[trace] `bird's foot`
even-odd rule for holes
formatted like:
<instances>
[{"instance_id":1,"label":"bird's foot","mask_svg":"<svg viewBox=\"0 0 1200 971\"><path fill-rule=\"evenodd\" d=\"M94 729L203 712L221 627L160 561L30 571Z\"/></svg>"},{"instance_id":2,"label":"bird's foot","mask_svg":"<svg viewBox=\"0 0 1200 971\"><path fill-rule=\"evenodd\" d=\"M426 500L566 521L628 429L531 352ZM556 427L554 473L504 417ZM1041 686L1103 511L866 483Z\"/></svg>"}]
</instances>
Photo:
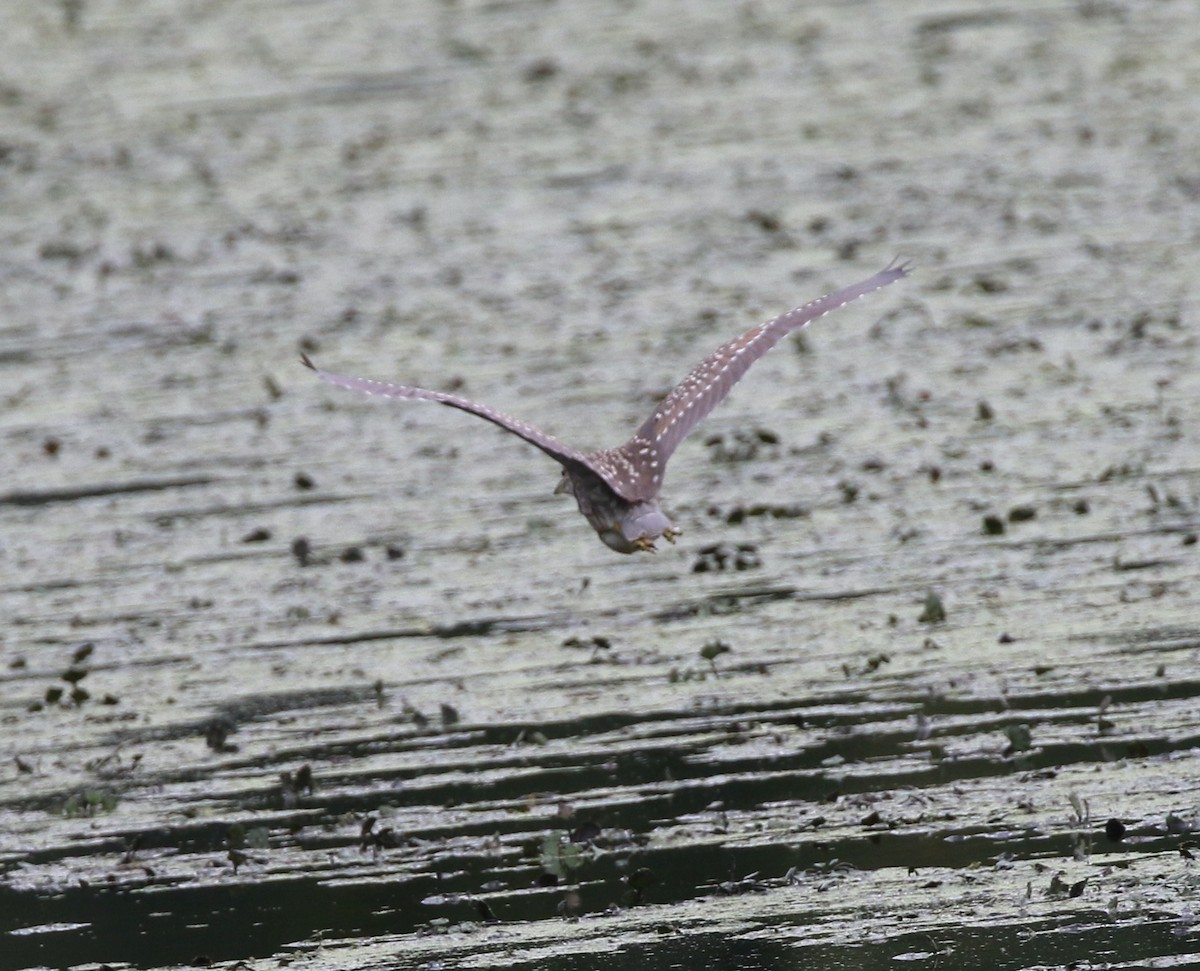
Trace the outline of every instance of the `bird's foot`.
<instances>
[{"instance_id":1,"label":"bird's foot","mask_svg":"<svg viewBox=\"0 0 1200 971\"><path fill-rule=\"evenodd\" d=\"M665 528L662 535L670 544L675 544L677 538L682 534L682 530L671 527Z\"/></svg>"},{"instance_id":2,"label":"bird's foot","mask_svg":"<svg viewBox=\"0 0 1200 971\"><path fill-rule=\"evenodd\" d=\"M632 543L638 550L651 553L657 552L654 541L648 537L642 536Z\"/></svg>"}]
</instances>

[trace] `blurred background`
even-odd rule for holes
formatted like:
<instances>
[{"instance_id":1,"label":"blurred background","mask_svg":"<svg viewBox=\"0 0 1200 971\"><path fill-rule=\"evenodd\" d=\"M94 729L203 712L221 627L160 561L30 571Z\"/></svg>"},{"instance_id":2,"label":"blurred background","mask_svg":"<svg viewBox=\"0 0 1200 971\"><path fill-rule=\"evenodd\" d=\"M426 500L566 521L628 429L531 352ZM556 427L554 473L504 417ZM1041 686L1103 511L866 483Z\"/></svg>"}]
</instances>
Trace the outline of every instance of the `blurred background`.
<instances>
[{"instance_id":1,"label":"blurred background","mask_svg":"<svg viewBox=\"0 0 1200 971\"><path fill-rule=\"evenodd\" d=\"M143 968L304 955L344 966L499 960L531 967L587 967L592 950L618 948L632 966L765 966L985 955L993 967L1047 966L1102 952L1124 962L1194 951L1185 850L1197 815L1196 295L1200 158L1200 32L1192 4L1171 0L1051 4L691 2L170 2L66 0L0 10L0 833L0 968L126 962ZM555 488L557 466L517 439L450 409L364 399L319 384L298 364L465 393L585 448L619 445L701 357L758 321L876 272L896 256L915 262L914 276L826 318L764 359L673 458L663 502L685 535L654 557L611 554Z\"/></svg>"}]
</instances>

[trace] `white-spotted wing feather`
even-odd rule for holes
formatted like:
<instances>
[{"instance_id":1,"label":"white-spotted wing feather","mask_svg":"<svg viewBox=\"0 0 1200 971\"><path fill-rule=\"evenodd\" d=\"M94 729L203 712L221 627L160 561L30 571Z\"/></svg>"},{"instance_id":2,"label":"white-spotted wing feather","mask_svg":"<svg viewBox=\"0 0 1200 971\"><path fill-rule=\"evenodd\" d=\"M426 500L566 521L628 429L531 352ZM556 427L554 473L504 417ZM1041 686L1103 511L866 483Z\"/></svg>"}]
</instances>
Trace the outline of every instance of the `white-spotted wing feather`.
<instances>
[{"instance_id":1,"label":"white-spotted wing feather","mask_svg":"<svg viewBox=\"0 0 1200 971\"><path fill-rule=\"evenodd\" d=\"M826 295L758 325L720 347L690 372L663 400L630 441L620 448L587 457L603 461L590 463L617 493L629 501L645 501L657 495L661 487L667 461L681 441L729 392L750 366L788 334L869 293L887 286L909 274L908 264L893 264L870 278Z\"/></svg>"},{"instance_id":2,"label":"white-spotted wing feather","mask_svg":"<svg viewBox=\"0 0 1200 971\"><path fill-rule=\"evenodd\" d=\"M304 354L302 362L315 372L320 379L338 387L379 397L432 401L475 415L495 424L525 440L562 464L586 463L584 454L566 445L543 431L524 421L463 397L448 393L332 373L318 368Z\"/></svg>"}]
</instances>

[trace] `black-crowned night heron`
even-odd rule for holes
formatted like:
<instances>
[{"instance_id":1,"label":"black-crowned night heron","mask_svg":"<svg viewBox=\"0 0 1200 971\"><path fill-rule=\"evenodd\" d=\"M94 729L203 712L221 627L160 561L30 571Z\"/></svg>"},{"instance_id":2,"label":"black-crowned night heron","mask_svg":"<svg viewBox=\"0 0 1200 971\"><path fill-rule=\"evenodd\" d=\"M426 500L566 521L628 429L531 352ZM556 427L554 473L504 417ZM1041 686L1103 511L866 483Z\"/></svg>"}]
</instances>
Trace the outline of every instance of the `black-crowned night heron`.
<instances>
[{"instance_id":1,"label":"black-crowned night heron","mask_svg":"<svg viewBox=\"0 0 1200 971\"><path fill-rule=\"evenodd\" d=\"M628 442L617 448L588 452L576 450L528 423L454 394L335 374L317 368L305 354L303 363L329 384L379 397L434 401L482 417L536 446L562 466L562 478L557 491L573 494L582 513L606 545L618 552L653 551L659 537L672 542L680 533L657 503L668 459L687 434L725 397L750 366L788 334L864 295L887 286L909 274L909 264L893 264L868 279L822 297L765 322L723 345L698 365L664 399Z\"/></svg>"}]
</instances>

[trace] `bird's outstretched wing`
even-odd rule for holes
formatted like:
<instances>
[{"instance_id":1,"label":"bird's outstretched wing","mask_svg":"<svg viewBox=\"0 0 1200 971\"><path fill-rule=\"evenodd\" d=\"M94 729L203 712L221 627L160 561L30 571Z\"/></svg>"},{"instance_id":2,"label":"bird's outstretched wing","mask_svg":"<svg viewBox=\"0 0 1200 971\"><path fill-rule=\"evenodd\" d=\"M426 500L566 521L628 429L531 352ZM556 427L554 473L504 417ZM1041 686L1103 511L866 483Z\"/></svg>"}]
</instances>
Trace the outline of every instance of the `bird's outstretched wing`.
<instances>
[{"instance_id":1,"label":"bird's outstretched wing","mask_svg":"<svg viewBox=\"0 0 1200 971\"><path fill-rule=\"evenodd\" d=\"M621 455L623 461L614 461L611 455L605 465L622 473L607 480L617 493L629 501L642 501L655 497L661 487L667 461L681 441L728 393L749 367L788 334L869 293L887 286L909 274L910 263L893 263L868 279L826 295L760 324L723 345L693 369L663 400L630 441L613 452Z\"/></svg>"},{"instance_id":2,"label":"bird's outstretched wing","mask_svg":"<svg viewBox=\"0 0 1200 971\"><path fill-rule=\"evenodd\" d=\"M379 397L432 401L473 414L497 425L538 448L563 465L586 464L583 453L565 444L530 424L481 404L454 394L336 374L317 368L306 355L301 355L302 363L315 372L320 379L335 386Z\"/></svg>"}]
</instances>

